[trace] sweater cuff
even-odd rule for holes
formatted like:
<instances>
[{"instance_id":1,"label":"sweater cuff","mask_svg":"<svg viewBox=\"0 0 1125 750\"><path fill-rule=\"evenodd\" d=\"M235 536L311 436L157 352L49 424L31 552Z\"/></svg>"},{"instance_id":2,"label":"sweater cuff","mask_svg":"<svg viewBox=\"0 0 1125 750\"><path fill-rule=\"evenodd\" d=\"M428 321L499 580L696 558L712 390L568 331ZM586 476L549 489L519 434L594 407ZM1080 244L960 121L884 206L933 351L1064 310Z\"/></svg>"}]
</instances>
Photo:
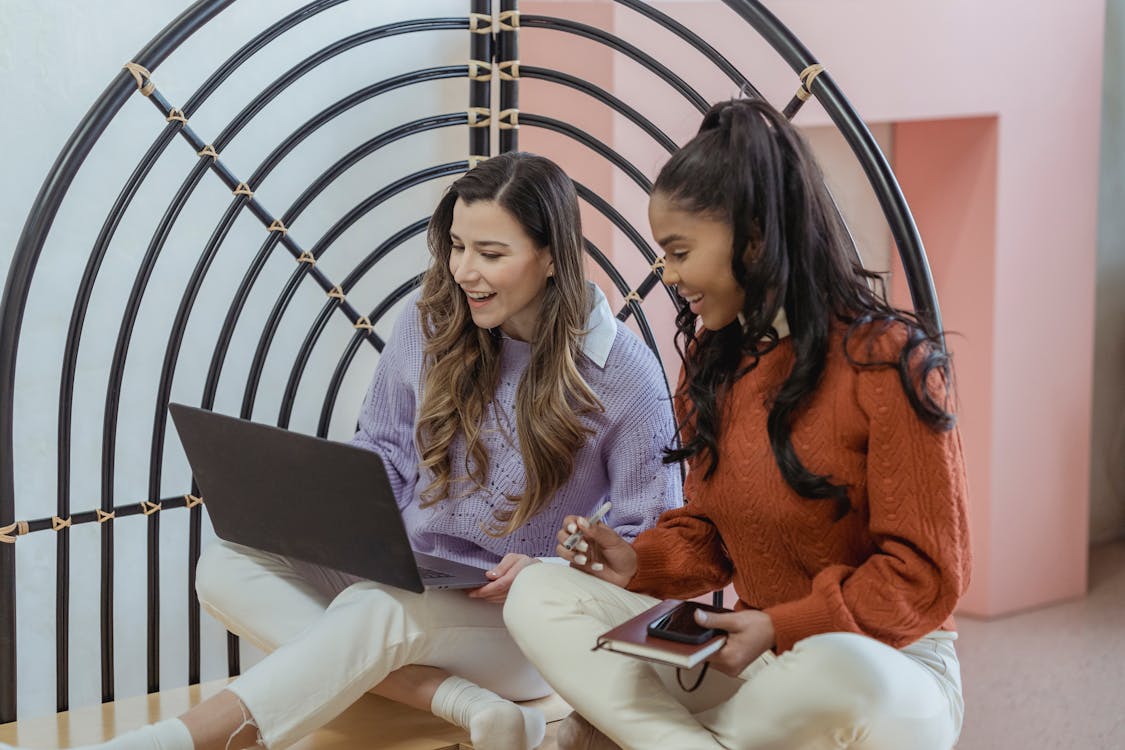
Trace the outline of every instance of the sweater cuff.
<instances>
[{"instance_id":1,"label":"sweater cuff","mask_svg":"<svg viewBox=\"0 0 1125 750\"><path fill-rule=\"evenodd\" d=\"M657 545L647 544L641 534L633 544L633 548L637 555L637 570L633 577L625 587L634 592L650 594L659 598L663 598L660 594L660 587L670 580L676 580L682 576L682 570L678 572L674 570L674 566L669 564L671 558L662 552Z\"/></svg>"},{"instance_id":2,"label":"sweater cuff","mask_svg":"<svg viewBox=\"0 0 1125 750\"><path fill-rule=\"evenodd\" d=\"M799 641L811 636L834 631L838 629L823 599L814 596L777 605L763 610L770 616L775 632L775 651L779 654L790 649Z\"/></svg>"}]
</instances>

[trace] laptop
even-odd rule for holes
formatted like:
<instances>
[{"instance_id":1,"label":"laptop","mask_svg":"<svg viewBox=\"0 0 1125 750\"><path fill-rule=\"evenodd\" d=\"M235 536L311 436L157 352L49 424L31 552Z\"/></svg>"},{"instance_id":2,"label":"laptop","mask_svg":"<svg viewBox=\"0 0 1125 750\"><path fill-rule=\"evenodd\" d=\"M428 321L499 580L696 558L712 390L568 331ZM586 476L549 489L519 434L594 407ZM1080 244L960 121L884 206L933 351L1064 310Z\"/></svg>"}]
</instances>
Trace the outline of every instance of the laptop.
<instances>
[{"instance_id":1,"label":"laptop","mask_svg":"<svg viewBox=\"0 0 1125 750\"><path fill-rule=\"evenodd\" d=\"M483 569L413 551L380 455L364 449L175 403L168 406L217 536L224 540L310 562L410 591L480 587L489 582Z\"/></svg>"}]
</instances>

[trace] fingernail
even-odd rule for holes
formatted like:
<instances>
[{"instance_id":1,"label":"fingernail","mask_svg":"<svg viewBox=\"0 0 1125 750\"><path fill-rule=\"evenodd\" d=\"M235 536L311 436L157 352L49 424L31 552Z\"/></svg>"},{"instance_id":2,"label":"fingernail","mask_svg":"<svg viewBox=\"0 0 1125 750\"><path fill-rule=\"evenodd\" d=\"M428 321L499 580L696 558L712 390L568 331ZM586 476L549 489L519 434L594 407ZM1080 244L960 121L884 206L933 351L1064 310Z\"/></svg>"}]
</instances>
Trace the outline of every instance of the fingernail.
<instances>
[{"instance_id":1,"label":"fingernail","mask_svg":"<svg viewBox=\"0 0 1125 750\"><path fill-rule=\"evenodd\" d=\"M573 523L568 524L566 528L566 530L570 533L575 533L577 530L575 523L571 522Z\"/></svg>"},{"instance_id":2,"label":"fingernail","mask_svg":"<svg viewBox=\"0 0 1125 750\"><path fill-rule=\"evenodd\" d=\"M577 545L577 549L581 552L586 552L589 546L586 541L582 540Z\"/></svg>"},{"instance_id":3,"label":"fingernail","mask_svg":"<svg viewBox=\"0 0 1125 750\"><path fill-rule=\"evenodd\" d=\"M577 564L582 565L586 564L587 560L586 556L582 554L579 554L575 556L574 560Z\"/></svg>"},{"instance_id":4,"label":"fingernail","mask_svg":"<svg viewBox=\"0 0 1125 750\"><path fill-rule=\"evenodd\" d=\"M589 523L587 519L583 517L580 517L577 522L580 527L584 529L589 528Z\"/></svg>"},{"instance_id":5,"label":"fingernail","mask_svg":"<svg viewBox=\"0 0 1125 750\"><path fill-rule=\"evenodd\" d=\"M697 622L701 624L706 623L708 619L708 615L704 611L696 609L695 615Z\"/></svg>"},{"instance_id":6,"label":"fingernail","mask_svg":"<svg viewBox=\"0 0 1125 750\"><path fill-rule=\"evenodd\" d=\"M495 576L497 574L495 570L489 570L488 572L487 570L487 575L491 576Z\"/></svg>"},{"instance_id":7,"label":"fingernail","mask_svg":"<svg viewBox=\"0 0 1125 750\"><path fill-rule=\"evenodd\" d=\"M589 567L593 571L601 571L604 569L604 565L601 563L594 563Z\"/></svg>"}]
</instances>

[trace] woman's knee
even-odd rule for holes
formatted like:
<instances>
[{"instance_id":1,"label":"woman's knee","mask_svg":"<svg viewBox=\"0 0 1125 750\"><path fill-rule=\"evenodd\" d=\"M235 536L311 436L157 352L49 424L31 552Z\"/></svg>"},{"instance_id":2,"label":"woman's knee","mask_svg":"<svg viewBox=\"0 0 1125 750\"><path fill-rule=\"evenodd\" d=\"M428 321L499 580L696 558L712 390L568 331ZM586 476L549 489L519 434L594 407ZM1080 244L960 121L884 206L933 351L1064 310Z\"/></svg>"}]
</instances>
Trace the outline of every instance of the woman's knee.
<instances>
[{"instance_id":1,"label":"woman's knee","mask_svg":"<svg viewBox=\"0 0 1125 750\"><path fill-rule=\"evenodd\" d=\"M547 607L551 607L560 597L564 597L567 589L567 574L573 572L567 567L550 563L542 563L526 567L520 572L510 588L503 610L503 617L506 626L513 632L529 627L535 628L542 619Z\"/></svg>"},{"instance_id":2,"label":"woman's knee","mask_svg":"<svg viewBox=\"0 0 1125 750\"><path fill-rule=\"evenodd\" d=\"M198 599L206 609L215 606L226 610L225 603L240 595L242 588L239 577L232 574L232 570L244 555L241 547L221 540L216 540L203 549L197 563L196 570L195 588Z\"/></svg>"},{"instance_id":3,"label":"woman's knee","mask_svg":"<svg viewBox=\"0 0 1125 750\"><path fill-rule=\"evenodd\" d=\"M894 686L885 667L885 660L898 657L896 650L868 636L844 632L832 632L809 637L795 644L792 655L793 659L832 694L849 696L865 713L873 707L884 704L894 694Z\"/></svg>"}]
</instances>

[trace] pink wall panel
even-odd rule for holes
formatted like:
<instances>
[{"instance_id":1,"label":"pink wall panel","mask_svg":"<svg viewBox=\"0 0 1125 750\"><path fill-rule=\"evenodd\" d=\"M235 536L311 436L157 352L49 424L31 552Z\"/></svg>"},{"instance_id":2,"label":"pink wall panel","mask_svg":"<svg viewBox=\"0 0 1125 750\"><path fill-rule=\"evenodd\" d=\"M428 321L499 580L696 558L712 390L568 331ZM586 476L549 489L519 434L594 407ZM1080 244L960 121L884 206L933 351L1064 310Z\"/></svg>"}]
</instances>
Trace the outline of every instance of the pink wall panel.
<instances>
[{"instance_id":1,"label":"pink wall panel","mask_svg":"<svg viewBox=\"0 0 1125 750\"><path fill-rule=\"evenodd\" d=\"M995 117L900 123L893 132L895 170L922 234L943 313L943 324L948 333L947 344L954 358L960 429L964 443L972 503L970 510L975 564L972 588L962 604L967 611L987 611L990 594L993 526L990 521L993 494L991 405L994 391L993 341L995 250L997 124ZM910 300L899 264L892 274L892 296L896 304L909 307Z\"/></svg>"}]
</instances>

